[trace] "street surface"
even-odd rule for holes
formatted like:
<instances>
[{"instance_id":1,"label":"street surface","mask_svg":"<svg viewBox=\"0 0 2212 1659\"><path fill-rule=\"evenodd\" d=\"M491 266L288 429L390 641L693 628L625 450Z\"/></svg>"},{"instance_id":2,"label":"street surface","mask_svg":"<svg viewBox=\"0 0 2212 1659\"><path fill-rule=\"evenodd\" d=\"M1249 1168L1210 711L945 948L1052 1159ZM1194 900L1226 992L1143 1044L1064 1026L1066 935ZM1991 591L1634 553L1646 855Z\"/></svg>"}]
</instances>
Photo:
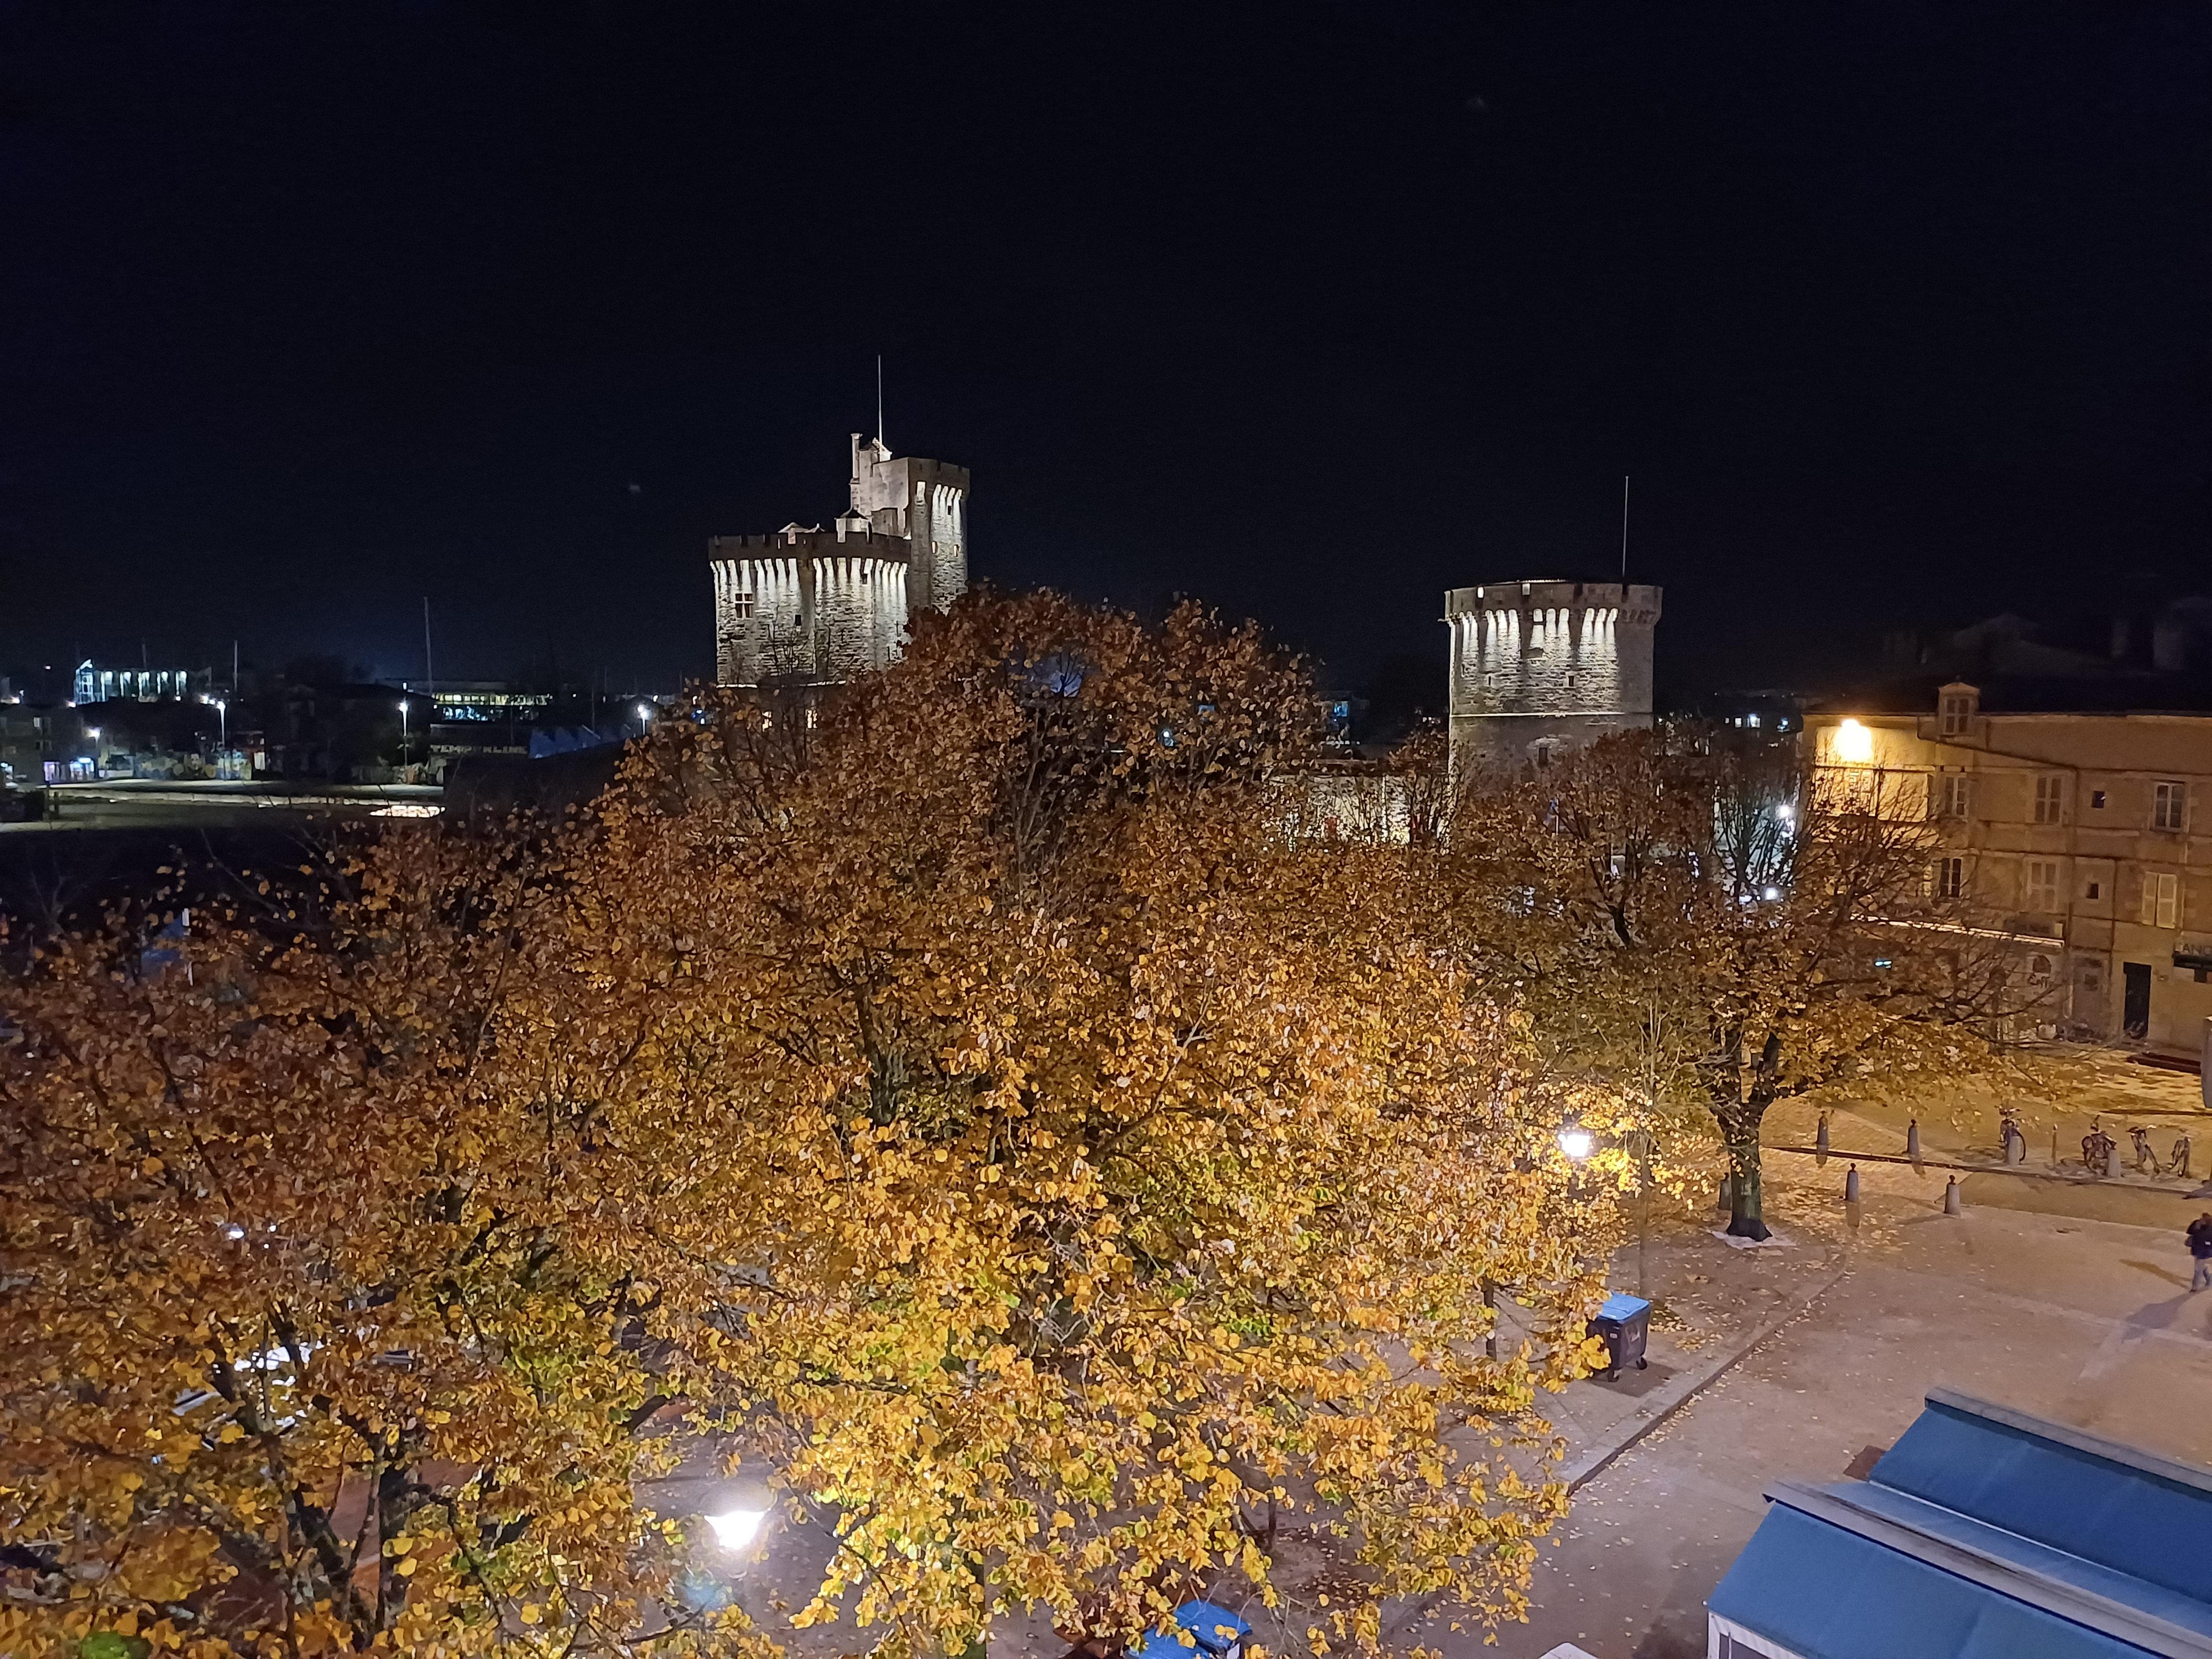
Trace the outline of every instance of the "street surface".
<instances>
[{"instance_id":1,"label":"street surface","mask_svg":"<svg viewBox=\"0 0 2212 1659\"><path fill-rule=\"evenodd\" d=\"M1407 1633L1449 1655L1486 1652L1527 1659L1570 1640L1600 1659L1692 1659L1705 1653L1704 1600L1765 1514L1762 1488L1777 1479L1835 1480L1864 1449L1886 1447L1913 1420L1929 1387L1947 1385L2199 1463L2212 1463L2212 1293L2188 1296L2188 1257L2176 1232L2010 1210L1974 1209L1952 1218L1921 1194L1869 1188L1858 1239L1830 1244L1790 1224L1792 1206L1809 1212L1837 1182L1832 1163L1819 1183L1784 1182L1772 1206L1791 1248L1739 1253L1708 1237L1711 1252L1670 1232L1668 1272L1686 1274L1735 1255L1763 1259L1768 1290L1809 1281L1831 1259L1850 1269L1841 1281L1581 1489L1559 1545L1538 1571L1529 1624L1502 1630L1493 1649L1473 1632L1453 1632L1448 1611L1408 1626ZM1838 1200L1821 1221L1832 1237Z\"/></svg>"}]
</instances>

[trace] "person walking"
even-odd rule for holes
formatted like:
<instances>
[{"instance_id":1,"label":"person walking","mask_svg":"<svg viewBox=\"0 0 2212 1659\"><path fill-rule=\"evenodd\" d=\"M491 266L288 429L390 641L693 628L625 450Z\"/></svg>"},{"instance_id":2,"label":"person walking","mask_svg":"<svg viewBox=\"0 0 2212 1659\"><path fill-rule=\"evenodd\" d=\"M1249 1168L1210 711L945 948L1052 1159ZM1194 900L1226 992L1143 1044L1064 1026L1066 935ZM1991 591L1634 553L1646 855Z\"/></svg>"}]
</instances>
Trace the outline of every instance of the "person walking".
<instances>
[{"instance_id":1,"label":"person walking","mask_svg":"<svg viewBox=\"0 0 2212 1659\"><path fill-rule=\"evenodd\" d=\"M2190 1289L2192 1293L2212 1287L2212 1212L2208 1212L2189 1224L2185 1236L2193 1261L2193 1271Z\"/></svg>"}]
</instances>

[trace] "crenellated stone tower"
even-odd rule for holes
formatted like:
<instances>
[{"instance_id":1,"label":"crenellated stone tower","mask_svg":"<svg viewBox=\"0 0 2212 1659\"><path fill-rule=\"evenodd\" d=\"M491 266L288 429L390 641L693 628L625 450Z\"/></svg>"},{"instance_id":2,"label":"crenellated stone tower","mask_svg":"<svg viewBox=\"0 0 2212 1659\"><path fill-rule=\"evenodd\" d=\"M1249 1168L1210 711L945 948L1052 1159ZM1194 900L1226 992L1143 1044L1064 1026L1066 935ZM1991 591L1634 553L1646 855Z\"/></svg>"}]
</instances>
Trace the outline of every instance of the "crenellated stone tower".
<instances>
[{"instance_id":1,"label":"crenellated stone tower","mask_svg":"<svg viewBox=\"0 0 2212 1659\"><path fill-rule=\"evenodd\" d=\"M1514 770L1549 759L1611 732L1649 726L1653 713L1652 672L1654 637L1661 611L1662 589L1650 586L1530 579L1447 591L1444 619L1450 629L1449 702L1451 761L1455 772Z\"/></svg>"},{"instance_id":2,"label":"crenellated stone tower","mask_svg":"<svg viewBox=\"0 0 2212 1659\"><path fill-rule=\"evenodd\" d=\"M830 529L792 524L769 536L711 538L709 550L716 604L717 681L725 685L757 686L767 682L817 684L845 679L892 661L902 647L908 617L918 610L947 606L967 586L969 472L944 462L894 455L879 441L853 434L849 509Z\"/></svg>"}]
</instances>

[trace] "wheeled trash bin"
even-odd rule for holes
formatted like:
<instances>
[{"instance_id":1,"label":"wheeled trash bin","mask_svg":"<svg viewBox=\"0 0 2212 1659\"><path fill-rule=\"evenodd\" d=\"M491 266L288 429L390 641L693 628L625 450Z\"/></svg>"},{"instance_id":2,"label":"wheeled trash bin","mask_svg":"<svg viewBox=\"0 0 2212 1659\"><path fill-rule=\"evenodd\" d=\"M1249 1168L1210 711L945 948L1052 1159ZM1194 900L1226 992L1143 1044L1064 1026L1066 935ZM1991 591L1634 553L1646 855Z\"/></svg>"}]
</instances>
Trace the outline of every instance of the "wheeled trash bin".
<instances>
[{"instance_id":1,"label":"wheeled trash bin","mask_svg":"<svg viewBox=\"0 0 2212 1659\"><path fill-rule=\"evenodd\" d=\"M1630 1366L1645 1368L1650 1302L1620 1292L1610 1295L1589 1321L1588 1334L1606 1342L1608 1360L1601 1375L1607 1381L1615 1380L1622 1370Z\"/></svg>"}]
</instances>

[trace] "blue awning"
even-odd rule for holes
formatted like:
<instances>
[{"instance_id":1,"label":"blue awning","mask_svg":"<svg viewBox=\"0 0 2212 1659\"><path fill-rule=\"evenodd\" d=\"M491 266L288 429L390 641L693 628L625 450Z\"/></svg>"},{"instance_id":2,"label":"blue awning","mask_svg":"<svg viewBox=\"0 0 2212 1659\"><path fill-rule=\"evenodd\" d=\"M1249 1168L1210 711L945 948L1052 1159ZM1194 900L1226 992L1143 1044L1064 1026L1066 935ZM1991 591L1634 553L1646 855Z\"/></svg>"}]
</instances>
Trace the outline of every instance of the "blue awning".
<instances>
[{"instance_id":1,"label":"blue awning","mask_svg":"<svg viewBox=\"0 0 2212 1659\"><path fill-rule=\"evenodd\" d=\"M1941 1389L1930 1392L1927 1409L1863 1481L1845 1480L1816 1487L1784 1483L1768 1492L1774 1506L1710 1601L1713 1613L1807 1659L2085 1659L2153 1655L2169 1659L2212 1659L2212 1473L2061 1424Z\"/></svg>"},{"instance_id":2,"label":"blue awning","mask_svg":"<svg viewBox=\"0 0 2212 1659\"><path fill-rule=\"evenodd\" d=\"M1899 1551L1777 1503L1710 1599L1711 1611L1808 1659L2142 1659L2147 1650L2001 1595Z\"/></svg>"}]
</instances>

